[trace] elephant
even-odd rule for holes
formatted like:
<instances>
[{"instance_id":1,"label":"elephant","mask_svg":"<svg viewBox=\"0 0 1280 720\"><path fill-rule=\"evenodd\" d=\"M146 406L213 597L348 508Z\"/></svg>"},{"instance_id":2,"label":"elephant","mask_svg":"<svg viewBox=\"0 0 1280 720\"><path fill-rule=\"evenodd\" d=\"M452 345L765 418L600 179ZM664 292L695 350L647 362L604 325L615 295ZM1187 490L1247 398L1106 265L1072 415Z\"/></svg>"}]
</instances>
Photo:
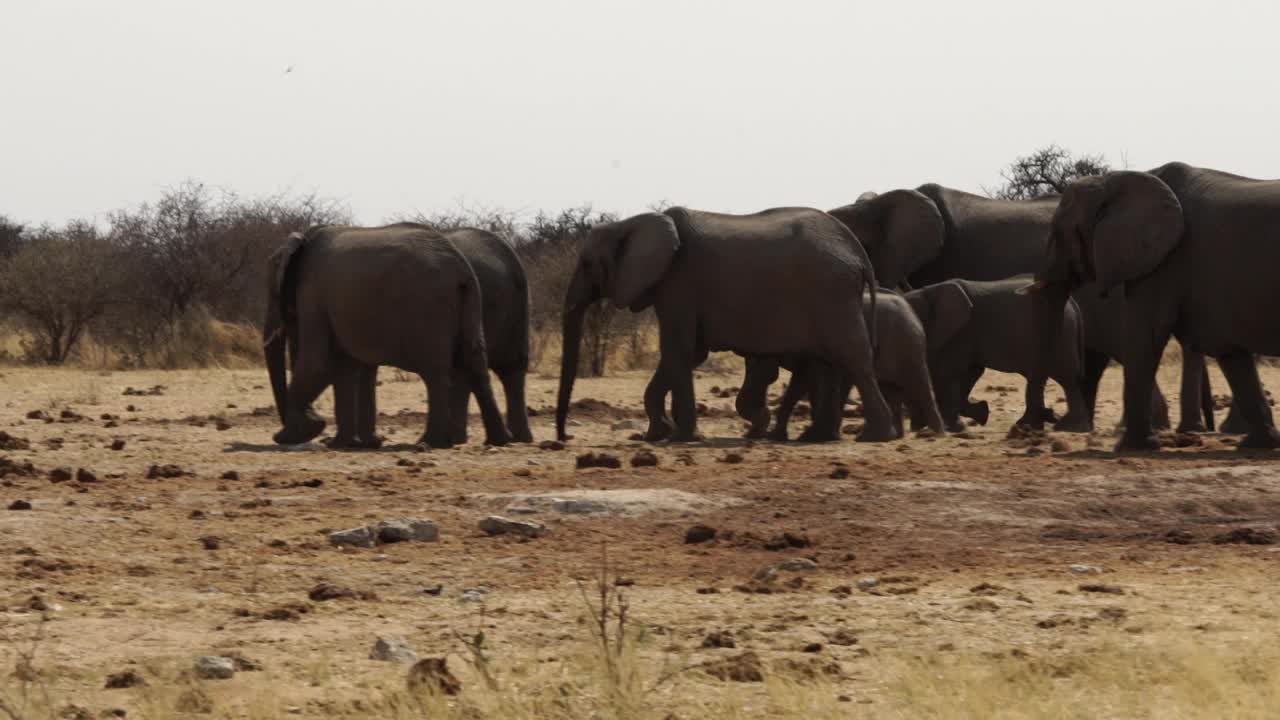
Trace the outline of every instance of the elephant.
<instances>
[{"instance_id":1,"label":"elephant","mask_svg":"<svg viewBox=\"0 0 1280 720\"><path fill-rule=\"evenodd\" d=\"M498 377L503 386L507 404L506 428L514 442L532 442L526 406L525 383L529 362L529 293L526 274L523 265L510 245L494 233L476 228L459 228L442 233L467 260L475 274L480 287L488 366ZM376 409L362 402L353 421L344 411L351 408L350 403L339 403L337 409L338 439L354 434L359 440L341 444L359 447L378 447L382 440L375 435ZM474 391L464 376L451 384L450 399L451 434L453 444L464 444L468 438L467 423L470 399ZM376 377L374 368L359 377L360 387L350 391L357 397L371 401L375 393ZM429 226L414 223L398 223L388 227L434 229ZM342 389L335 383L335 393L342 394ZM354 424L353 432L346 429Z\"/></svg>"},{"instance_id":2,"label":"elephant","mask_svg":"<svg viewBox=\"0 0 1280 720\"><path fill-rule=\"evenodd\" d=\"M892 415L896 438L904 435L902 407L906 401L914 421L941 433L945 427L936 402L927 362L928 350L925 328L909 303L897 293L881 288L875 309L876 349L874 364L876 377ZM749 356L746 360L746 374L736 402L738 414L752 423L748 438L769 437L780 442L788 440L787 425L796 403L809 393L815 376L828 371L810 359L790 358L780 363L777 359ZM794 371L778 408L774 429L768 433L769 414L766 403L768 386L777 379L779 364ZM849 388L842 384L837 404L814 405L814 427L838 427L843 401ZM869 293L864 293L863 313L871 313Z\"/></svg>"},{"instance_id":3,"label":"elephant","mask_svg":"<svg viewBox=\"0 0 1280 720\"><path fill-rule=\"evenodd\" d=\"M862 314L863 290L870 289L870 305L876 305L874 270L861 245L848 227L824 212L810 208L775 208L748 215L731 215L674 207L659 213L644 213L621 221L597 224L588 231L566 294L563 312L563 348L556 416L557 437L563 440L573 385L576 378L584 314L590 305L603 297L636 313L652 306L658 318L660 362L645 391L644 402L650 424L646 439L685 442L697 440L692 369L711 351L729 350L746 355L810 355L828 360L857 386L862 396L867 420L860 441L887 441L894 437L891 416L873 373L873 331ZM671 391L674 429L665 420L664 399Z\"/></svg>"},{"instance_id":4,"label":"elephant","mask_svg":"<svg viewBox=\"0 0 1280 720\"><path fill-rule=\"evenodd\" d=\"M988 198L928 183L914 190L901 189L879 194L867 191L855 203L828 211L851 228L865 246L882 285L908 289L953 279L992 281L1035 272L1041 267L1050 224L1059 199L1055 196L1021 202ZM1118 315L1096 302L1097 288L1082 287L1077 292L1089 331L1086 337L1086 370L1084 391L1091 413L1095 403L1097 387L1110 359L1119 360L1125 332ZM1213 430L1212 395L1202 357L1184 351L1179 430L1188 431ZM1156 386L1152 394L1158 423L1169 426L1167 403Z\"/></svg>"},{"instance_id":5,"label":"elephant","mask_svg":"<svg viewBox=\"0 0 1280 720\"><path fill-rule=\"evenodd\" d=\"M969 392L986 369L1022 374L1027 380L1025 418L1052 419L1043 404L1045 378L1056 380L1066 393L1069 412L1054 425L1059 431L1084 432L1092 431L1092 416L1083 392L1083 321L1078 307L1072 298L1064 303L1051 363L1043 375L1040 370L1038 346L1026 340L1032 336L1039 321L1038 299L1020 292L1033 278L1029 275L992 282L949 280L906 293L905 298L918 315L928 337L928 363L942 416L950 431L964 430L958 418L963 411L987 413L985 403L976 408L968 403Z\"/></svg>"},{"instance_id":6,"label":"elephant","mask_svg":"<svg viewBox=\"0 0 1280 720\"><path fill-rule=\"evenodd\" d=\"M273 436L278 444L296 444L313 440L326 426L311 408L313 401L332 383L340 426L334 445L358 444L377 445L375 437L358 437L354 426L371 428L376 411L372 390L376 366L391 365L419 375L427 386L429 405L426 428L420 442L442 449L454 445L450 400L453 385L465 383L477 396L489 444L502 445L510 440L489 385L480 285L468 260L449 239L425 226L398 225L369 228L322 224L292 235L268 262L268 305L263 329L264 349L274 398L283 429ZM292 379L286 378L286 345L291 356Z\"/></svg>"},{"instance_id":7,"label":"elephant","mask_svg":"<svg viewBox=\"0 0 1280 720\"><path fill-rule=\"evenodd\" d=\"M1153 450L1159 446L1153 435L1149 397L1163 347L1172 335L1190 350L1216 358L1232 390L1234 402L1249 428L1240 448L1277 448L1280 440L1258 377L1254 354L1280 354L1280 329L1271 310L1280 302L1280 287L1273 276L1280 259L1280 180L1258 180L1174 161L1147 172L1121 171L1075 180L1068 186L1053 217L1043 264L1026 290L1060 306L1071 291L1095 282L1103 294L1120 293L1127 336L1123 352L1125 429L1117 450ZM1048 362L1049 350L1041 343L1041 364Z\"/></svg>"}]
</instances>

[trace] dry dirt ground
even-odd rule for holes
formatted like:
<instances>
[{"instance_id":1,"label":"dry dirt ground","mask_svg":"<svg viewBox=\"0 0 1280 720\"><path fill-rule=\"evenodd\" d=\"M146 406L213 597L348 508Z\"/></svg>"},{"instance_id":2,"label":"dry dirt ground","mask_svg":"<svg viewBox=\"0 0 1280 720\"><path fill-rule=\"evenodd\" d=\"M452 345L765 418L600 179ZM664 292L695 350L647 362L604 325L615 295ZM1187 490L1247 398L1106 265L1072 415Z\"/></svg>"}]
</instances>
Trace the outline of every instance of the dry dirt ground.
<instances>
[{"instance_id":1,"label":"dry dirt ground","mask_svg":"<svg viewBox=\"0 0 1280 720\"><path fill-rule=\"evenodd\" d=\"M634 717L780 716L933 717L1003 715L1071 717L1219 717L1250 717L1280 698L1275 660L1280 544L1272 544L1280 517L1280 456L1237 452L1230 437L1205 434L1202 444L1139 456L1110 453L1120 406L1120 372L1107 373L1096 434L1011 440L1006 431L1021 409L1021 378L987 374L974 393L992 402L992 421L963 435L872 445L747 443L724 390L739 384L737 375L701 373L697 381L705 443L648 445L629 439L641 424L642 372L579 382L568 448L482 447L478 418L472 417L472 444L449 451L416 452L411 444L423 429L424 389L418 381L384 370L378 399L390 445L377 452L332 452L317 445L285 450L270 444L277 425L263 371L117 372L0 369L0 429L19 441L0 452L11 464L0 488L0 625L5 699L59 709L72 703L93 717L117 707L132 717L169 717L206 709L225 717L385 717L404 682L406 666L369 659L377 635L403 635L423 657L445 655L465 686L450 708L488 691L461 638L482 630L498 685L565 688L598 667L579 581L591 592L606 556L610 578L621 575L644 698ZM327 532L407 516L433 520L440 540L342 549L329 544ZM755 652L770 683L722 681L690 667ZM543 537L485 536L476 524L513 507L537 511L517 518L546 523ZM227 680L197 680L189 672L195 657L230 653L261 665ZM530 377L536 440L551 439L555 380ZM1232 697L1172 657L1198 658L1231 676ZM568 515L553 509L556 497L600 501L606 511ZM576 469L575 457L589 451L616 455L623 468ZM356 598L317 600L308 595L321 582L354 589ZM1021 683L1027 708L1010 707L992 687ZM685 532L696 523L717 529L716 540L687 545ZM133 670L145 685L107 690L108 676ZM657 455L657 467L631 467L631 458L645 449ZM1122 658L1104 678L1086 668L1111 656ZM181 476L148 478L155 465L175 465ZM1065 686L1071 712L1051 712ZM703 647L717 633L736 648ZM1176 389L1175 368L1165 368L1161 384ZM51 481L55 468L69 468L71 480ZM1263 379L1275 387L1280 372L1267 368ZM1224 712L1195 713L1202 700ZM809 569L776 569L795 558ZM159 395L125 395L157 386Z\"/></svg>"}]
</instances>

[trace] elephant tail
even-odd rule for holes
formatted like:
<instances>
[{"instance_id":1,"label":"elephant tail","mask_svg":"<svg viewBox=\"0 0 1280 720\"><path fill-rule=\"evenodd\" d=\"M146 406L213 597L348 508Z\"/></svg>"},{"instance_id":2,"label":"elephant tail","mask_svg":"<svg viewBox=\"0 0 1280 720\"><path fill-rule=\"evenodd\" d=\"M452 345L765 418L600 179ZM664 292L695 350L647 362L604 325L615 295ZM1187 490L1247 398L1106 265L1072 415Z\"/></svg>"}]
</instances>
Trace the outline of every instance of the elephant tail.
<instances>
[{"instance_id":1,"label":"elephant tail","mask_svg":"<svg viewBox=\"0 0 1280 720\"><path fill-rule=\"evenodd\" d=\"M289 326L297 310L293 306L293 284L302 250L315 228L311 228L305 233L292 233L285 244L272 255L268 262L267 283L267 310L263 325L263 348L276 408L282 423L287 423L287 397L286 346L291 356L297 353L296 328Z\"/></svg>"},{"instance_id":2,"label":"elephant tail","mask_svg":"<svg viewBox=\"0 0 1280 720\"><path fill-rule=\"evenodd\" d=\"M458 364L473 373L487 373L487 355L483 324L482 297L478 282L469 264L463 260L467 271L467 279L459 286L460 302L460 342Z\"/></svg>"}]
</instances>

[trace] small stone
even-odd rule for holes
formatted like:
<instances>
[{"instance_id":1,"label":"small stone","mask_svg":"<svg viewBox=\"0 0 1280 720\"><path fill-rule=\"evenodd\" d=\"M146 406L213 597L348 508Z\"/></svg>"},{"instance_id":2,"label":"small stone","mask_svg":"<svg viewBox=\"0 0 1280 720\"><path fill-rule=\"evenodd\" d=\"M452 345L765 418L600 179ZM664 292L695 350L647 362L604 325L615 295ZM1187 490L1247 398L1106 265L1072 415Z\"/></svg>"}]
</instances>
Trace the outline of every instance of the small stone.
<instances>
[{"instance_id":1,"label":"small stone","mask_svg":"<svg viewBox=\"0 0 1280 720\"><path fill-rule=\"evenodd\" d=\"M517 521L494 515L482 519L478 526L481 531L491 536L505 534L515 534L530 538L540 537L545 531L545 526L540 523L529 521Z\"/></svg>"},{"instance_id":2,"label":"small stone","mask_svg":"<svg viewBox=\"0 0 1280 720\"><path fill-rule=\"evenodd\" d=\"M201 656L195 661L194 668L196 676L205 679L229 679L235 674L236 670L235 662L231 658L222 656Z\"/></svg>"},{"instance_id":3,"label":"small stone","mask_svg":"<svg viewBox=\"0 0 1280 720\"><path fill-rule=\"evenodd\" d=\"M198 539L206 551L207 550L218 550L220 547L221 539L216 536L204 536Z\"/></svg>"},{"instance_id":4,"label":"small stone","mask_svg":"<svg viewBox=\"0 0 1280 720\"><path fill-rule=\"evenodd\" d=\"M421 588L421 594L431 596L440 596L444 590L444 586L438 583L434 585Z\"/></svg>"},{"instance_id":5,"label":"small stone","mask_svg":"<svg viewBox=\"0 0 1280 720\"><path fill-rule=\"evenodd\" d=\"M874 577L865 577L858 580L856 584L857 588L861 590L866 591L876 587L879 583L878 579Z\"/></svg>"},{"instance_id":6,"label":"small stone","mask_svg":"<svg viewBox=\"0 0 1280 720\"><path fill-rule=\"evenodd\" d=\"M596 501L571 499L567 500L558 500L553 500L551 507L553 511L566 514L590 514L607 512L609 508L605 503Z\"/></svg>"},{"instance_id":7,"label":"small stone","mask_svg":"<svg viewBox=\"0 0 1280 720\"><path fill-rule=\"evenodd\" d=\"M330 544L338 546L373 547L375 544L375 537L368 527L359 527L346 530L332 532L328 535Z\"/></svg>"},{"instance_id":8,"label":"small stone","mask_svg":"<svg viewBox=\"0 0 1280 720\"><path fill-rule=\"evenodd\" d=\"M99 480L94 473L84 468L79 468L76 473L76 481L83 484L95 483Z\"/></svg>"},{"instance_id":9,"label":"small stone","mask_svg":"<svg viewBox=\"0 0 1280 720\"><path fill-rule=\"evenodd\" d=\"M1072 564L1069 568L1072 573L1079 574L1101 574L1101 569L1094 566L1079 564Z\"/></svg>"},{"instance_id":10,"label":"small stone","mask_svg":"<svg viewBox=\"0 0 1280 720\"><path fill-rule=\"evenodd\" d=\"M71 469L66 467L58 467L53 469L49 473L49 480L53 483L59 483L69 481L74 477Z\"/></svg>"},{"instance_id":11,"label":"small stone","mask_svg":"<svg viewBox=\"0 0 1280 720\"><path fill-rule=\"evenodd\" d=\"M397 636L379 636L375 642L370 654L370 659L377 661L392 662L397 662L405 664L412 664L418 661L418 655L404 638Z\"/></svg>"},{"instance_id":12,"label":"small stone","mask_svg":"<svg viewBox=\"0 0 1280 720\"><path fill-rule=\"evenodd\" d=\"M110 449L114 451L121 451L125 449L126 445L125 441L121 439L116 439L110 444Z\"/></svg>"},{"instance_id":13,"label":"small stone","mask_svg":"<svg viewBox=\"0 0 1280 720\"><path fill-rule=\"evenodd\" d=\"M818 565L814 560L807 558L792 558L782 562L778 566L779 569L785 571L804 571L817 569Z\"/></svg>"},{"instance_id":14,"label":"small stone","mask_svg":"<svg viewBox=\"0 0 1280 720\"><path fill-rule=\"evenodd\" d=\"M242 478L239 472L235 470L228 470L221 474L220 477L221 480L234 481L238 481Z\"/></svg>"},{"instance_id":15,"label":"small stone","mask_svg":"<svg viewBox=\"0 0 1280 720\"><path fill-rule=\"evenodd\" d=\"M687 530L685 534L685 544L698 544L710 541L715 539L717 535L717 529L703 525L694 525Z\"/></svg>"},{"instance_id":16,"label":"small stone","mask_svg":"<svg viewBox=\"0 0 1280 720\"><path fill-rule=\"evenodd\" d=\"M32 510L32 503L26 500L19 499L13 501L8 507L9 510L16 511L21 511Z\"/></svg>"},{"instance_id":17,"label":"small stone","mask_svg":"<svg viewBox=\"0 0 1280 720\"><path fill-rule=\"evenodd\" d=\"M464 603L481 603L485 601L489 589L482 587L477 588L467 588L462 591L460 595L460 601Z\"/></svg>"},{"instance_id":18,"label":"small stone","mask_svg":"<svg viewBox=\"0 0 1280 720\"><path fill-rule=\"evenodd\" d=\"M1077 587L1082 592L1113 594L1124 594L1124 590L1118 586L1098 583L1091 584L1082 584Z\"/></svg>"},{"instance_id":19,"label":"small stone","mask_svg":"<svg viewBox=\"0 0 1280 720\"><path fill-rule=\"evenodd\" d=\"M820 643L809 643L802 648L802 652L809 653L818 653L822 651L824 646Z\"/></svg>"}]
</instances>

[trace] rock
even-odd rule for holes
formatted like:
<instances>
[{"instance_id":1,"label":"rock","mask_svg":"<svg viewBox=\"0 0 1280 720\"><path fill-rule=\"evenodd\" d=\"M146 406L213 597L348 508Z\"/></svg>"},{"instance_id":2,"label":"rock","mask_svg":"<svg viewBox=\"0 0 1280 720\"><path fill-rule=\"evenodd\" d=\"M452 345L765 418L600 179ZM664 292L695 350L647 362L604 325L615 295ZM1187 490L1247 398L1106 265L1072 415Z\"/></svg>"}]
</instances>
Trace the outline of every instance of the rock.
<instances>
[{"instance_id":1,"label":"rock","mask_svg":"<svg viewBox=\"0 0 1280 720\"><path fill-rule=\"evenodd\" d=\"M238 481L242 478L239 472L234 470L228 470L221 474L220 477L221 480L234 481Z\"/></svg>"},{"instance_id":2,"label":"rock","mask_svg":"<svg viewBox=\"0 0 1280 720\"><path fill-rule=\"evenodd\" d=\"M124 450L126 446L126 442L121 439L116 439L109 446L111 450L116 451L120 451Z\"/></svg>"},{"instance_id":3,"label":"rock","mask_svg":"<svg viewBox=\"0 0 1280 720\"><path fill-rule=\"evenodd\" d=\"M460 595L460 601L466 603L477 603L484 602L489 591L487 587L482 586L473 588L464 588Z\"/></svg>"},{"instance_id":4,"label":"rock","mask_svg":"<svg viewBox=\"0 0 1280 720\"><path fill-rule=\"evenodd\" d=\"M235 662L231 658L222 656L203 656L196 659L194 669L196 676L203 679L228 679L235 675L236 669Z\"/></svg>"},{"instance_id":5,"label":"rock","mask_svg":"<svg viewBox=\"0 0 1280 720\"><path fill-rule=\"evenodd\" d=\"M162 465L152 465L149 469L146 476L147 479L171 479L195 475L174 464L166 464Z\"/></svg>"},{"instance_id":6,"label":"rock","mask_svg":"<svg viewBox=\"0 0 1280 720\"><path fill-rule=\"evenodd\" d=\"M705 663L700 667L707 675L723 681L742 682L760 682L764 681L763 666L758 656L753 652L746 652L729 658Z\"/></svg>"},{"instance_id":7,"label":"rock","mask_svg":"<svg viewBox=\"0 0 1280 720\"><path fill-rule=\"evenodd\" d=\"M563 442L556 440L547 440L542 442L538 445L540 449L550 451L559 451L564 450L566 446Z\"/></svg>"},{"instance_id":8,"label":"rock","mask_svg":"<svg viewBox=\"0 0 1280 720\"><path fill-rule=\"evenodd\" d=\"M27 440L13 436L4 431L0 431L0 450L12 451L25 450L30 450L30 444Z\"/></svg>"},{"instance_id":9,"label":"rock","mask_svg":"<svg viewBox=\"0 0 1280 720\"><path fill-rule=\"evenodd\" d=\"M858 589L865 591L875 588L879 583L878 579L874 577L865 577L858 580L856 584Z\"/></svg>"},{"instance_id":10,"label":"rock","mask_svg":"<svg viewBox=\"0 0 1280 720\"><path fill-rule=\"evenodd\" d=\"M1074 564L1068 567L1072 573L1079 574L1101 574L1101 569L1094 566L1079 564Z\"/></svg>"},{"instance_id":11,"label":"rock","mask_svg":"<svg viewBox=\"0 0 1280 720\"><path fill-rule=\"evenodd\" d=\"M1239 528L1214 536L1211 541L1215 544L1237 544L1260 545L1271 545L1277 543L1277 534L1275 528Z\"/></svg>"},{"instance_id":12,"label":"rock","mask_svg":"<svg viewBox=\"0 0 1280 720\"><path fill-rule=\"evenodd\" d=\"M53 420L45 410L33 410L26 413L25 417L32 420L49 421Z\"/></svg>"},{"instance_id":13,"label":"rock","mask_svg":"<svg viewBox=\"0 0 1280 720\"><path fill-rule=\"evenodd\" d=\"M419 541L430 542L438 540L439 532L435 524L431 521L412 518L383 521L370 528L378 543L387 544L410 541Z\"/></svg>"},{"instance_id":14,"label":"rock","mask_svg":"<svg viewBox=\"0 0 1280 720\"><path fill-rule=\"evenodd\" d=\"M566 514L590 514L607 512L609 508L605 503L596 501L586 500L569 500L557 499L552 501L551 507L553 511Z\"/></svg>"},{"instance_id":15,"label":"rock","mask_svg":"<svg viewBox=\"0 0 1280 720\"><path fill-rule=\"evenodd\" d=\"M527 515L537 514L538 510L534 508L525 506L509 506L505 510L508 514Z\"/></svg>"},{"instance_id":16,"label":"rock","mask_svg":"<svg viewBox=\"0 0 1280 720\"><path fill-rule=\"evenodd\" d=\"M632 467L654 467L659 465L659 459L657 455L651 451L643 450L638 452L631 458L630 463Z\"/></svg>"},{"instance_id":17,"label":"rock","mask_svg":"<svg viewBox=\"0 0 1280 720\"><path fill-rule=\"evenodd\" d=\"M373 660L387 662L397 662L405 664L412 664L418 662L418 656L406 640L398 636L379 636L375 642L369 657Z\"/></svg>"},{"instance_id":18,"label":"rock","mask_svg":"<svg viewBox=\"0 0 1280 720\"><path fill-rule=\"evenodd\" d=\"M480 530L490 536L506 534L515 534L530 538L540 537L545 531L545 526L537 522L512 520L499 516L493 515L482 519L478 526Z\"/></svg>"},{"instance_id":19,"label":"rock","mask_svg":"<svg viewBox=\"0 0 1280 720\"><path fill-rule=\"evenodd\" d=\"M419 661L410 668L406 682L409 692L414 695L445 695L454 696L461 692L462 686L461 682L448 670L446 657L426 658Z\"/></svg>"},{"instance_id":20,"label":"rock","mask_svg":"<svg viewBox=\"0 0 1280 720\"><path fill-rule=\"evenodd\" d=\"M639 430L639 425L635 420L628 419L613 423L610 430L616 431Z\"/></svg>"},{"instance_id":21,"label":"rock","mask_svg":"<svg viewBox=\"0 0 1280 720\"><path fill-rule=\"evenodd\" d=\"M778 566L779 569L785 571L804 571L817 569L818 565L814 560L807 558L792 558L782 562Z\"/></svg>"},{"instance_id":22,"label":"rock","mask_svg":"<svg viewBox=\"0 0 1280 720\"><path fill-rule=\"evenodd\" d=\"M590 452L580 455L576 459L576 466L578 469L591 468L601 468L618 469L622 467L621 461L615 456L605 453L597 453Z\"/></svg>"},{"instance_id":23,"label":"rock","mask_svg":"<svg viewBox=\"0 0 1280 720\"><path fill-rule=\"evenodd\" d=\"M104 687L107 689L123 689L144 686L148 683L135 671L130 669L124 671L112 674L107 677Z\"/></svg>"},{"instance_id":24,"label":"rock","mask_svg":"<svg viewBox=\"0 0 1280 720\"><path fill-rule=\"evenodd\" d=\"M199 537L199 541L206 550L219 550L221 541L217 536L210 536Z\"/></svg>"},{"instance_id":25,"label":"rock","mask_svg":"<svg viewBox=\"0 0 1280 720\"><path fill-rule=\"evenodd\" d=\"M420 593L430 596L440 596L444 590L444 586L438 583L434 585L422 588Z\"/></svg>"},{"instance_id":26,"label":"rock","mask_svg":"<svg viewBox=\"0 0 1280 720\"><path fill-rule=\"evenodd\" d=\"M34 465L29 461L15 461L7 457L0 456L0 479L11 475L19 477L34 477L39 474Z\"/></svg>"},{"instance_id":27,"label":"rock","mask_svg":"<svg viewBox=\"0 0 1280 720\"><path fill-rule=\"evenodd\" d=\"M695 525L687 529L685 536L685 544L698 544L714 540L717 534L717 529L703 525Z\"/></svg>"},{"instance_id":28,"label":"rock","mask_svg":"<svg viewBox=\"0 0 1280 720\"><path fill-rule=\"evenodd\" d=\"M359 527L346 530L332 532L328 535L330 544L338 546L373 547L375 544L375 537L368 527Z\"/></svg>"},{"instance_id":29,"label":"rock","mask_svg":"<svg viewBox=\"0 0 1280 720\"><path fill-rule=\"evenodd\" d=\"M807 653L818 653L822 651L824 647L821 643L815 643L806 644L801 651Z\"/></svg>"},{"instance_id":30,"label":"rock","mask_svg":"<svg viewBox=\"0 0 1280 720\"><path fill-rule=\"evenodd\" d=\"M57 483L69 481L73 478L73 474L70 468L66 467L59 467L52 469L49 473L49 480L53 483Z\"/></svg>"},{"instance_id":31,"label":"rock","mask_svg":"<svg viewBox=\"0 0 1280 720\"><path fill-rule=\"evenodd\" d=\"M83 484L95 483L99 480L94 473L84 468L79 468L76 472L76 481Z\"/></svg>"},{"instance_id":32,"label":"rock","mask_svg":"<svg viewBox=\"0 0 1280 720\"><path fill-rule=\"evenodd\" d=\"M12 511L23 511L32 510L32 503L26 500L18 499L9 504L8 509Z\"/></svg>"}]
</instances>

